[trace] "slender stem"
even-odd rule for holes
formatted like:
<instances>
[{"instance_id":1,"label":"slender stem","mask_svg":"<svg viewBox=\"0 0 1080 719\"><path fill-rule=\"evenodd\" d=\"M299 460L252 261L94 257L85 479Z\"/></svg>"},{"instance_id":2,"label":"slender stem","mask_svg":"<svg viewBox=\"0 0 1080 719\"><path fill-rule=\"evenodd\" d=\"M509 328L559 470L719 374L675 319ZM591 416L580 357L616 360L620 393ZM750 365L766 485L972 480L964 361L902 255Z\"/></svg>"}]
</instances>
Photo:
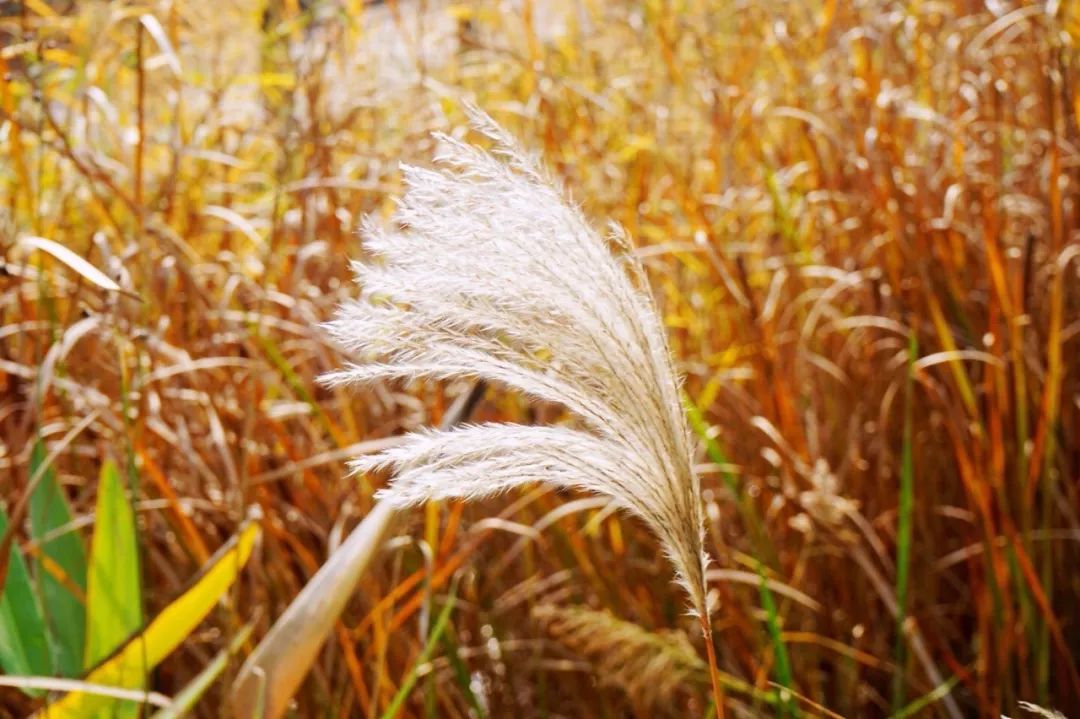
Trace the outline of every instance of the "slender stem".
<instances>
[{"instance_id":1,"label":"slender stem","mask_svg":"<svg viewBox=\"0 0 1080 719\"><path fill-rule=\"evenodd\" d=\"M711 680L713 697L717 719L725 719L725 697L720 680L713 640L711 623L707 617L703 615L700 618L701 627L704 636Z\"/></svg>"}]
</instances>

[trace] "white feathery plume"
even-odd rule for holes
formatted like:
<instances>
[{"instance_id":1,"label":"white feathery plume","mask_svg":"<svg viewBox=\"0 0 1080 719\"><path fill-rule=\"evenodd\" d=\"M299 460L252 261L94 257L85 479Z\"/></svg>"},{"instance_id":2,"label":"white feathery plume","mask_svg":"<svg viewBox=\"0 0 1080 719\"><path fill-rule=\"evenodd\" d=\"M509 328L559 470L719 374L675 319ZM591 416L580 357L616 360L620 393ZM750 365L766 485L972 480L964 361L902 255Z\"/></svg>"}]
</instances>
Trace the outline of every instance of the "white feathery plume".
<instances>
[{"instance_id":1,"label":"white feathery plume","mask_svg":"<svg viewBox=\"0 0 1080 719\"><path fill-rule=\"evenodd\" d=\"M660 539L698 616L707 617L702 510L698 479L692 468L692 443L679 396L679 384L660 320L640 264L617 228L607 240L593 229L536 161L484 113L469 109L475 128L495 143L494 155L442 134L436 169L403 167L407 189L398 206L393 229L384 229L369 218L362 227L365 244L376 260L354 264L362 297L341 307L328 331L358 362L323 378L330 385L400 379L474 377L507 386L541 400L561 404L583 421L582 428L488 424L412 434L402 445L351 463L358 472L388 467L397 473L380 498L400 507L435 498L478 498L534 481L607 494L645 521Z\"/></svg>"}]
</instances>

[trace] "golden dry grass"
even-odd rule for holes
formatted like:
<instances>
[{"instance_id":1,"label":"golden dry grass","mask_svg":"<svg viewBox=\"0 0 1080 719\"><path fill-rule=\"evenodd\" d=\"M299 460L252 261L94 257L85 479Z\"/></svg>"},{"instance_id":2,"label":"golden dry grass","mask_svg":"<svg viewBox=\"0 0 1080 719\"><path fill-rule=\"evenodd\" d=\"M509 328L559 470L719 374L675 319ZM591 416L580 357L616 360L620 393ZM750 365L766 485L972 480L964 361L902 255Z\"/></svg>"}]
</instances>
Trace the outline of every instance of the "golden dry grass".
<instances>
[{"instance_id":1,"label":"golden dry grass","mask_svg":"<svg viewBox=\"0 0 1080 719\"><path fill-rule=\"evenodd\" d=\"M294 2L91 2L0 2L0 288L0 501L12 503L26 487L32 439L54 445L83 419L88 422L55 463L88 538L99 466L110 456L135 470L147 614L166 604L258 503L265 537L234 595L155 674L151 688L170 696L190 681L245 622L256 618L255 642L351 526L371 509L374 477L346 478L343 461L376 440L437 422L460 386L383 386L359 395L320 388L314 379L344 361L318 327L353 290L347 261L360 252L354 229L363 213L388 214L400 186L397 161L428 162L432 132L460 125L462 99L472 99L541 154L593 219L621 222L641 246L703 436L700 458L719 606L714 619L721 669L764 692L787 683L801 712L881 717L947 685L911 710L925 716L997 716L1027 699L1075 715L1080 705L1080 258L1080 12L1075 3L766 1L428 3ZM533 490L467 508L451 502L418 511L377 572L366 576L295 702L298 716L380 716L410 673L449 589L458 595L452 618L404 709L411 716L641 716L646 709L565 659L529 615L533 603L583 603L649 629L692 629L654 538L638 521L609 512L604 501ZM473 414L477 420L545 421L560 413L491 389ZM19 239L40 236L69 247L124 288L113 293ZM704 715L709 695L691 685L671 716ZM753 694L731 694L728 709L749 716L774 712ZM233 668L206 695L198 715L219 716ZM18 717L34 704L13 690L0 689L0 712Z\"/></svg>"}]
</instances>

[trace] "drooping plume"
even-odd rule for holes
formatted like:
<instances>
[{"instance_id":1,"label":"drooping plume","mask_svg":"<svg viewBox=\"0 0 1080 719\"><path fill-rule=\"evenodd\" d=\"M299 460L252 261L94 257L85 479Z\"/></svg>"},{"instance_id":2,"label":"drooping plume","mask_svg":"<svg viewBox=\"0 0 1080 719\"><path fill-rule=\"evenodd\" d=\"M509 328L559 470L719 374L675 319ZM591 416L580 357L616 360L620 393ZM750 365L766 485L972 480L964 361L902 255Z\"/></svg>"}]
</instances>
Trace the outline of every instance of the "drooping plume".
<instances>
[{"instance_id":1,"label":"drooping plume","mask_svg":"<svg viewBox=\"0 0 1080 719\"><path fill-rule=\"evenodd\" d=\"M690 436L679 398L679 385L659 317L640 264L617 229L607 239L595 231L533 158L485 114L471 111L475 128L494 142L494 155L442 134L436 169L404 168L407 189L389 230L369 219L363 226L364 243L374 259L354 265L362 296L342 307L329 329L335 339L356 357L356 363L324 378L330 384L425 378L446 379L474 377L512 388L537 399L561 404L581 420L580 428L489 424L412 434L402 445L352 463L360 472L388 466L396 475L380 497L400 507L433 498L477 498L536 481L609 495L650 525L668 553L697 613L706 614L699 479L692 470Z\"/></svg>"}]
</instances>

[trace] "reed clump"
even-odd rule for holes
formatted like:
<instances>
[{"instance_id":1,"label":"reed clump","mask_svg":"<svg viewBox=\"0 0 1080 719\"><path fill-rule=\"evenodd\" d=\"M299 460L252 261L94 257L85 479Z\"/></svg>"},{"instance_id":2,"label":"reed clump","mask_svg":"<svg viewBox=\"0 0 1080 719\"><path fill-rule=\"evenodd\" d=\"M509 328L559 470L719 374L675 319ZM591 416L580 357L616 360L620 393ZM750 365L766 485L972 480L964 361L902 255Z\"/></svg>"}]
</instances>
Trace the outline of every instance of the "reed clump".
<instances>
[{"instance_id":1,"label":"reed clump","mask_svg":"<svg viewBox=\"0 0 1080 719\"><path fill-rule=\"evenodd\" d=\"M669 490L670 509L707 535L670 536L591 478L586 492L539 483L462 502L448 496L407 512L414 522L364 577L294 698L296 714L380 716L397 701L414 717L634 714L648 711L625 691L598 691L590 673L565 670L529 614L538 599L586 605L652 629L687 630L684 596L671 588L672 565L657 548L678 543L682 573L700 572L700 548L716 559L708 578L718 669L766 693L778 686L841 716L1016 716L1021 699L1076 717L1080 476L1080 253L1080 135L1076 97L1080 11L1077 2L625 2L418 3L233 1L0 2L0 507L11 514L47 458L71 515L61 536L19 521L7 535L30 580L63 586L34 553L65 536L90 549L102 468L114 459L135 519L144 618L157 616L258 505L264 537L232 591L145 684L166 699L187 688L250 620L257 643L384 489L410 504L432 495L432 467L448 457L505 472L505 452L461 454L422 428L438 425L467 382L433 378L367 382L353 391L317 383L349 360L321 327L358 294L347 257L384 269L395 265L362 249L355 230L362 216L388 238L410 232L390 220L406 182L398 161L426 167L439 151L431 131L455 132L472 101L543 158L556 185L572 189L569 217L610 218L634 238L635 248L599 243L637 295L649 289L695 435L684 443L674 402L630 408L660 416L678 444L678 462L661 468L645 442L620 471ZM603 365L540 370L557 348L530 346L519 327L461 328L522 366L534 387L484 393L462 438L520 431L516 441L569 437L610 466L628 461L591 418ZM402 443L398 473L347 474L346 461ZM206 688L195 716L219 716L233 668ZM43 698L0 687L0 714L27 716ZM583 302L553 330L574 359L585 356L569 326L584 318ZM751 715L792 712L726 686ZM373 298L384 314L414 311L388 294ZM54 241L96 270L44 249ZM532 299L529 272L509 271ZM589 271L579 253L566 278Z\"/></svg>"}]
</instances>

